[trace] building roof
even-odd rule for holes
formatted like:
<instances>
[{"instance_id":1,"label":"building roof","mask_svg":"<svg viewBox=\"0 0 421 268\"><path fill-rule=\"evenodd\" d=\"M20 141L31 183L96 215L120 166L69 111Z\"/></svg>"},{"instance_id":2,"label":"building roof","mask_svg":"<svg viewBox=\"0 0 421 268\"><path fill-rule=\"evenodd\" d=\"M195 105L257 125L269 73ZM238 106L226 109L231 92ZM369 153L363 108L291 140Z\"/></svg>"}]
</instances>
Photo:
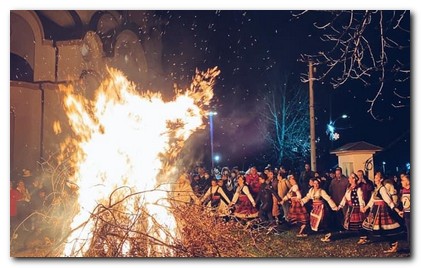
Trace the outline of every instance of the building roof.
<instances>
[{"instance_id":1,"label":"building roof","mask_svg":"<svg viewBox=\"0 0 421 268\"><path fill-rule=\"evenodd\" d=\"M382 148L366 142L364 141L358 141L360 142L349 143L342 146L331 151L330 153L333 154L341 153L345 152L356 151L371 151L375 152L380 151L384 148Z\"/></svg>"}]
</instances>

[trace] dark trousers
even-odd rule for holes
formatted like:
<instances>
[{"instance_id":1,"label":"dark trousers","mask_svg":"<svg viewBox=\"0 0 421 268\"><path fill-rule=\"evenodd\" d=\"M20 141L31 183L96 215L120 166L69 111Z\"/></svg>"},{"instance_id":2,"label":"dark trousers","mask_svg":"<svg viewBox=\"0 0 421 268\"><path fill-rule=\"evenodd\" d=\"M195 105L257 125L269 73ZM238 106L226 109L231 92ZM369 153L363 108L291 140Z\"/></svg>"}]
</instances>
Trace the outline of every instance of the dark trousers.
<instances>
[{"instance_id":1,"label":"dark trousers","mask_svg":"<svg viewBox=\"0 0 421 268\"><path fill-rule=\"evenodd\" d=\"M408 245L410 245L410 212L405 212L404 215L405 227L406 225L407 239Z\"/></svg>"},{"instance_id":2,"label":"dark trousers","mask_svg":"<svg viewBox=\"0 0 421 268\"><path fill-rule=\"evenodd\" d=\"M337 211L330 211L330 213L328 213L328 219L329 219L327 228L333 231L344 231L343 225L344 219L344 214L343 210L339 210Z\"/></svg>"},{"instance_id":3,"label":"dark trousers","mask_svg":"<svg viewBox=\"0 0 421 268\"><path fill-rule=\"evenodd\" d=\"M275 220L272 214L272 211L270 210L265 210L259 209L259 213L258 213L260 220L264 223L269 225L275 222Z\"/></svg>"}]
</instances>

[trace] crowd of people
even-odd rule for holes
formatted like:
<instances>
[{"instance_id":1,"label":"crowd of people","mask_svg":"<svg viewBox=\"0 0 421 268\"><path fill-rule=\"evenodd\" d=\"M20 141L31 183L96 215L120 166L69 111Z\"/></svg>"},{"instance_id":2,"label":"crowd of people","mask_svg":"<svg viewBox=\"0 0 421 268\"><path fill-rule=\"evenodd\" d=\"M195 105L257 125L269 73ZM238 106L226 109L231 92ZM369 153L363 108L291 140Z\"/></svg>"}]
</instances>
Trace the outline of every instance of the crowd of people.
<instances>
[{"instance_id":1,"label":"crowd of people","mask_svg":"<svg viewBox=\"0 0 421 268\"><path fill-rule=\"evenodd\" d=\"M47 192L43 184L42 180L35 176L33 176L29 170L24 169L22 172L22 176L16 181L11 181L10 186L10 226L11 234L16 237L18 235L14 231L18 225L25 222L25 230L34 231L40 218L35 216L29 217L35 212L43 212L49 204L47 202Z\"/></svg>"},{"instance_id":2,"label":"crowd of people","mask_svg":"<svg viewBox=\"0 0 421 268\"><path fill-rule=\"evenodd\" d=\"M180 175L172 190L171 198L176 204L204 206L217 216L225 220L238 219L245 222L256 221L262 226L269 229L281 226L298 227L297 237L305 237L313 233L325 234L321 241L327 243L331 241L353 236L359 237L357 244L362 245L372 241L387 240L391 247L384 252L391 253L398 251L398 240L402 240L402 234L406 234L405 238L409 248L410 234L410 176L406 172L392 178L387 178L379 170L371 181L362 170L350 173L346 178L340 167L323 174L311 170L310 165L305 164L304 170L297 175L281 166L275 169L269 165L260 173L254 165L244 172L235 167L231 169L227 167L209 173L202 165L189 172L185 172ZM42 214L51 204L51 200L46 196L47 191L40 179L32 176L28 170L24 170L20 179L10 184L10 222L12 239L16 238L18 225L25 223L24 229L35 232L43 218L29 215Z\"/></svg>"},{"instance_id":3,"label":"crowd of people","mask_svg":"<svg viewBox=\"0 0 421 268\"><path fill-rule=\"evenodd\" d=\"M379 171L375 172L374 180L369 179L362 170L350 173L347 178L343 173L341 167L323 174L311 170L309 164L305 164L305 168L298 176L282 166L274 169L269 165L260 173L255 166L249 168L246 172L239 171L237 167L232 168L224 167L221 171L215 170L211 173L202 166L198 166L194 171L182 174L173 191L173 199L184 204L191 204L202 205L210 209L218 216L228 220L233 218L244 220L256 219L260 225L271 229L281 225L291 227L298 226L297 237L305 237L312 233L326 233L321 241L327 243L331 241L353 236L359 236L357 244L362 245L372 241L388 241L390 246L384 253L393 253L398 251L398 242L406 232L407 245L409 246L410 234L410 175L402 172L399 177L387 178Z\"/></svg>"}]
</instances>

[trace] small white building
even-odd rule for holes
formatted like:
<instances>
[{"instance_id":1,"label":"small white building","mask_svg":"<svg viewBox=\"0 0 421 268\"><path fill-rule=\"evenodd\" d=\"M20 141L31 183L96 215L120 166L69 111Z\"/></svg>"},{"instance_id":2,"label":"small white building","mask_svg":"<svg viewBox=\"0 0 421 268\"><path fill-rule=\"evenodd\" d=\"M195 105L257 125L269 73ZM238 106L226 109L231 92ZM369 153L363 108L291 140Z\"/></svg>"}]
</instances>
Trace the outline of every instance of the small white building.
<instances>
[{"instance_id":1,"label":"small white building","mask_svg":"<svg viewBox=\"0 0 421 268\"><path fill-rule=\"evenodd\" d=\"M359 170L363 170L372 181L374 177L374 161L373 157L375 153L382 150L382 148L366 142L361 141L359 142L349 143L342 146L330 152L331 154L335 154L338 158L338 166L342 168L343 174L347 176L351 173Z\"/></svg>"}]
</instances>

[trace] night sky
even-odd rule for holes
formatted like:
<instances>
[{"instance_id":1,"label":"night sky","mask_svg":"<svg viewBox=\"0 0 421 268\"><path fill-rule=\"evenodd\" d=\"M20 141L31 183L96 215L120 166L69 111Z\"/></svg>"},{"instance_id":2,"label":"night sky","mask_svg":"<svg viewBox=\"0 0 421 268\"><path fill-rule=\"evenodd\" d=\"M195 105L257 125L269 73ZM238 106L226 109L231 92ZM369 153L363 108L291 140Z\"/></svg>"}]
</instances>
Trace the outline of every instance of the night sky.
<instances>
[{"instance_id":1,"label":"night sky","mask_svg":"<svg viewBox=\"0 0 421 268\"><path fill-rule=\"evenodd\" d=\"M172 81L182 86L188 86L196 68L203 70L217 66L222 70L217 80L213 108L219 113L214 118L215 129L214 133L215 153L220 154L222 166L238 166L242 169L254 164L262 167L271 162L272 148L260 135L262 128L259 124L259 112L264 105L261 96L267 92L281 73L288 74L298 85L300 76L308 71L307 64L298 60L301 54L313 54L328 48L327 44L320 41L321 32L314 27L313 23L326 21L329 17L324 12L310 12L298 19L293 17L292 13L300 13L283 10L257 11L160 11L156 14L166 19L165 31L163 35L164 49L163 60L164 72L171 74ZM387 149L376 155L376 163L386 162L390 169L402 169L409 160L410 115L409 106L399 109L391 108L392 97L390 89L396 85L386 84L385 93L381 96L375 111L382 116L382 121L375 120L367 112L369 107L366 100L373 97L375 90L364 86L358 81L352 81L334 90L327 80L314 83L315 97L316 131L318 162L319 169L327 169L335 165L336 158L328 154L330 150L350 142L365 141ZM330 141L326 132L326 124L333 120L346 113L350 118L337 120L336 125L339 129L340 139L336 141ZM209 147L209 133L202 133L203 147ZM409 51L403 54L390 55L409 61ZM203 156L205 162L209 163L210 151ZM301 83L301 87L308 90L308 83ZM373 36L379 34L373 29Z\"/></svg>"},{"instance_id":2,"label":"night sky","mask_svg":"<svg viewBox=\"0 0 421 268\"><path fill-rule=\"evenodd\" d=\"M273 88L284 82L281 77L287 75L289 84L308 94L308 84L299 80L308 72L308 63L301 60L301 54L313 55L321 51L327 51L332 47L330 43L321 41L321 37L325 32L316 28L314 24L322 25L331 20L332 14L328 12L310 11L297 17L302 11L274 10L171 10L147 11L151 15L150 19L162 22L161 27L154 32L162 36L162 62L163 72L160 77L166 77L165 81L157 80L139 88L159 91L168 98L173 97L173 84L177 84L179 88L185 88L189 86L196 70L203 71L217 66L221 71L214 88L215 95L210 109L218 113L214 118L214 153L220 156L219 166L237 166L244 170L255 164L261 169L268 164L278 166L272 146L262 137L271 127L261 120L266 103L264 99ZM317 153L317 168L322 171L332 168L337 164L337 158L328 152L350 142L365 141L385 149L376 154L376 164L380 165L385 160L390 171L403 170L410 161L410 113L409 100L402 104L393 92L397 90L409 96L409 80L405 83L398 84L394 81L399 78L387 74L383 94L378 98L374 110L381 120L376 120L366 111L370 108L367 100L374 97L379 84L378 75L373 75L370 79L371 86L365 86L361 81L351 80L334 90L329 80L341 73L334 69L324 80L314 82ZM209 127L194 133L187 148L189 161L188 165L202 162L209 167L211 162ZM400 62L409 66L409 48L400 50L390 49L387 52L389 62ZM379 32L374 19L366 31L375 55L379 53L377 49ZM347 113L348 119L338 119L335 124L340 138L334 141L329 140L326 130L328 122L336 119ZM402 44L409 43L409 34L391 30L390 38ZM305 160L291 164L290 168L302 169ZM402 19L401 26L409 28L409 15ZM71 31L60 31L56 34L74 38ZM137 76L136 70L126 70L129 79ZM320 75L326 66L317 66L315 76ZM385 22L393 15L393 11L385 11ZM75 29L75 33L83 37L83 29ZM391 104L400 105L404 108L393 108ZM337 20L340 24L345 25L346 21ZM310 152L306 161L310 161Z\"/></svg>"}]
</instances>

